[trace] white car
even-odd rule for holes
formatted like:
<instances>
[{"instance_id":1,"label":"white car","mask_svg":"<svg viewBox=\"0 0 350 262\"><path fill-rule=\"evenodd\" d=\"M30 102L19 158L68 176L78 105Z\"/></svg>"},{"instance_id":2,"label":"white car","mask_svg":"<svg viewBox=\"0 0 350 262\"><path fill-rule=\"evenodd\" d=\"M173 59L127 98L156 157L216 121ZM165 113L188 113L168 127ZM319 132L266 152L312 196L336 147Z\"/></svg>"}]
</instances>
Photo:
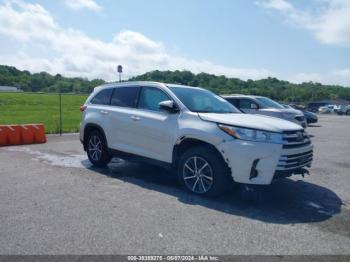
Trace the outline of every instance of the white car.
<instances>
[{"instance_id":1,"label":"white car","mask_svg":"<svg viewBox=\"0 0 350 262\"><path fill-rule=\"evenodd\" d=\"M334 105L325 105L327 106L323 106L319 107L318 111L320 112L318 113L325 114L329 114L333 113L335 109L337 109L339 108Z\"/></svg>"},{"instance_id":2,"label":"white car","mask_svg":"<svg viewBox=\"0 0 350 262\"><path fill-rule=\"evenodd\" d=\"M98 86L81 108L82 118L80 129L80 139L92 164L99 167L106 166L113 156L128 160L141 160L162 165L176 170L182 185L192 193L211 196L221 194L232 186L233 182L249 185L267 185L277 178L289 176L293 174L304 174L311 165L313 156L313 148L310 138L300 125L280 119L266 116L243 114L224 99L207 90L200 88L151 82L127 82Z\"/></svg>"}]
</instances>

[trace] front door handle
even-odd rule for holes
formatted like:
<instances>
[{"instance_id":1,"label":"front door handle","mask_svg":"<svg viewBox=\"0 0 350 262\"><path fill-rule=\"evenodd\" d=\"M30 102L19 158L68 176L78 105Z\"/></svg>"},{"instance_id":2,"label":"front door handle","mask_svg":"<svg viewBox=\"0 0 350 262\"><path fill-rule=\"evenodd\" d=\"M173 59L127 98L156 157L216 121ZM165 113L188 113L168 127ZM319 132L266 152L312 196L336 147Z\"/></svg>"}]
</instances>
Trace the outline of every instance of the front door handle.
<instances>
[{"instance_id":1,"label":"front door handle","mask_svg":"<svg viewBox=\"0 0 350 262\"><path fill-rule=\"evenodd\" d=\"M107 115L108 113L108 111L101 110L100 113L104 115Z\"/></svg>"},{"instance_id":2,"label":"front door handle","mask_svg":"<svg viewBox=\"0 0 350 262\"><path fill-rule=\"evenodd\" d=\"M137 116L133 115L132 117L131 115L131 119L135 121L139 121L141 118Z\"/></svg>"}]
</instances>

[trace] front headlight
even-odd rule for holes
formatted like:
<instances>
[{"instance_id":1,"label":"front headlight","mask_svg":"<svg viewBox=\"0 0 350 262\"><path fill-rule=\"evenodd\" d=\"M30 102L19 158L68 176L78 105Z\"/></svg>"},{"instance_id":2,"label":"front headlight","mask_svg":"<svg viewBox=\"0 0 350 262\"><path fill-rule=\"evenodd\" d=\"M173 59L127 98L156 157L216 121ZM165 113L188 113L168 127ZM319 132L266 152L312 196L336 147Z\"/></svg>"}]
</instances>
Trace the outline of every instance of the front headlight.
<instances>
[{"instance_id":1,"label":"front headlight","mask_svg":"<svg viewBox=\"0 0 350 262\"><path fill-rule=\"evenodd\" d=\"M281 144L283 143L282 134L260 130L244 128L231 126L220 124L218 124L218 127L223 131L233 137L237 139L245 140L249 141L260 142L272 143Z\"/></svg>"}]
</instances>

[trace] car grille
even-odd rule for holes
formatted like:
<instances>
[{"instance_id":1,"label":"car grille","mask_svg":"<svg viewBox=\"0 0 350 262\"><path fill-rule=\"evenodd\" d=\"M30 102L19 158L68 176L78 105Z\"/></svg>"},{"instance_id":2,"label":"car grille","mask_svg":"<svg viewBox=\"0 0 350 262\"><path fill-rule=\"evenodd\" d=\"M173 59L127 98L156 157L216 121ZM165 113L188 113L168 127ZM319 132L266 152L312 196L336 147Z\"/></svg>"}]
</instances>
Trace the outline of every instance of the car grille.
<instances>
[{"instance_id":1,"label":"car grille","mask_svg":"<svg viewBox=\"0 0 350 262\"><path fill-rule=\"evenodd\" d=\"M311 163L313 159L313 151L311 150L309 151L297 154L289 155L282 155L280 158L277 166L277 170L288 170L301 168L305 166L311 166Z\"/></svg>"},{"instance_id":2,"label":"car grille","mask_svg":"<svg viewBox=\"0 0 350 262\"><path fill-rule=\"evenodd\" d=\"M283 148L286 149L302 147L306 146L311 144L311 141L307 133L303 130L297 130L295 131L289 131L283 132L282 137L283 135Z\"/></svg>"}]
</instances>

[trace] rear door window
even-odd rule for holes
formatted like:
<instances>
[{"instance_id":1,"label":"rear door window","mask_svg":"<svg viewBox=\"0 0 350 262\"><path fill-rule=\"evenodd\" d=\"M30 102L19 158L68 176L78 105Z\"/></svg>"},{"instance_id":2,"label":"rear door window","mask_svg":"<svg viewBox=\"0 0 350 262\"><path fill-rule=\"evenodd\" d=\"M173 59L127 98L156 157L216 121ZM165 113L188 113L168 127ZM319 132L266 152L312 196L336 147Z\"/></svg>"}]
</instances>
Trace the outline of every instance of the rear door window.
<instances>
[{"instance_id":1,"label":"rear door window","mask_svg":"<svg viewBox=\"0 0 350 262\"><path fill-rule=\"evenodd\" d=\"M136 107L137 100L140 88L139 86L126 86L124 87L119 87L115 88L112 96L111 103L112 106L129 107Z\"/></svg>"},{"instance_id":2,"label":"rear door window","mask_svg":"<svg viewBox=\"0 0 350 262\"><path fill-rule=\"evenodd\" d=\"M105 105L109 105L113 89L109 88L110 89L104 89L102 90L92 99L90 103L93 104Z\"/></svg>"}]
</instances>

